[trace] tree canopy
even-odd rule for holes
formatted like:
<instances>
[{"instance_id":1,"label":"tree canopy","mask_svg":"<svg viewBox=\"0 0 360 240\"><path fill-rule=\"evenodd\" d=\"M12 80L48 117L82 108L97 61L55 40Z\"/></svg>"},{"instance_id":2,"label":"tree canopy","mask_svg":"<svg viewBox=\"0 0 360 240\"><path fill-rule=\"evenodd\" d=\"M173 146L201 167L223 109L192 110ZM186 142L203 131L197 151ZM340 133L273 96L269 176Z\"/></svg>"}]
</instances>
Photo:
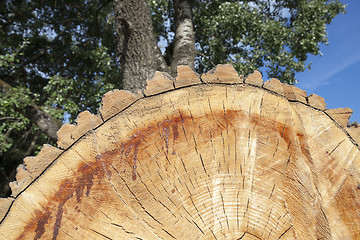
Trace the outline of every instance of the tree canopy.
<instances>
[{"instance_id":1,"label":"tree canopy","mask_svg":"<svg viewBox=\"0 0 360 240\"><path fill-rule=\"evenodd\" d=\"M95 113L104 93L115 88L124 88L133 91L144 86L146 78L158 69L174 75L179 64L188 64L200 73L209 70L219 63L231 63L236 70L246 75L257 69L290 84L296 83L295 74L309 68L308 55L320 55L320 43L327 43L326 28L337 14L345 12L345 6L339 0L252 0L237 1L203 0L157 0L141 1L119 0L53 1L8 0L0 2L0 148L2 193L7 191L5 182L12 180L15 175L15 168L25 156L35 154L43 143L56 143L56 131L63 121L74 121L80 111L89 110Z\"/></svg>"}]
</instances>

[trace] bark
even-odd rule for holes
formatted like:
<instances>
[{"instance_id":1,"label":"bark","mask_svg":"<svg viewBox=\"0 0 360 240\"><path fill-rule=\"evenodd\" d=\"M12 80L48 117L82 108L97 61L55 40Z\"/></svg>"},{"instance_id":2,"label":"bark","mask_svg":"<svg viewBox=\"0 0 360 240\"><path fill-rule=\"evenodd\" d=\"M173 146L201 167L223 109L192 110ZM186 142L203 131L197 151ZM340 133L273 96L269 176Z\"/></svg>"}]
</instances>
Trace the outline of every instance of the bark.
<instances>
[{"instance_id":1,"label":"bark","mask_svg":"<svg viewBox=\"0 0 360 240\"><path fill-rule=\"evenodd\" d=\"M195 35L193 27L192 8L192 0L174 0L175 16L175 23L176 27L175 40L174 38L175 43L173 57L171 65L171 70L172 74L176 74L177 66L182 65L187 65L194 69L194 65L196 53L195 48Z\"/></svg>"},{"instance_id":2,"label":"bark","mask_svg":"<svg viewBox=\"0 0 360 240\"><path fill-rule=\"evenodd\" d=\"M18 111L22 113L34 124L42 131L48 136L52 139L55 140L57 139L57 134L56 134L60 127L61 127L62 123L55 118L51 116L51 115L40 109L40 107L36 105L36 104L32 102L24 109L15 109ZM0 80L0 88L4 91L11 91L12 86L2 80Z\"/></svg>"},{"instance_id":3,"label":"bark","mask_svg":"<svg viewBox=\"0 0 360 240\"><path fill-rule=\"evenodd\" d=\"M158 70L161 71L166 71L167 66L164 59L161 54L160 50L157 45L153 32L153 28L147 1L115 0L114 3L116 27L118 42L118 47L122 79L123 89L134 92L145 87L146 85L146 80Z\"/></svg>"},{"instance_id":4,"label":"bark","mask_svg":"<svg viewBox=\"0 0 360 240\"><path fill-rule=\"evenodd\" d=\"M29 118L32 123L39 127L39 129L52 139L55 140L57 139L57 132L60 128L62 124L62 123L52 116L39 108L36 104L32 103L27 107L26 107L24 115L28 118Z\"/></svg>"}]
</instances>

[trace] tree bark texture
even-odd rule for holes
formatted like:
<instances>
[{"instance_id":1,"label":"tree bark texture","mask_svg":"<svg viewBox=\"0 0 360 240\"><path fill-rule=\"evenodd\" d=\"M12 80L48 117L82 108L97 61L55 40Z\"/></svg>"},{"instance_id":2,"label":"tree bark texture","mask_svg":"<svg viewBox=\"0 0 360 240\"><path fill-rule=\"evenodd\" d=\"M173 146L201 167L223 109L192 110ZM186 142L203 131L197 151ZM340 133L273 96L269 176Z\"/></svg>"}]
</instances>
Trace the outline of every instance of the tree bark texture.
<instances>
[{"instance_id":1,"label":"tree bark texture","mask_svg":"<svg viewBox=\"0 0 360 240\"><path fill-rule=\"evenodd\" d=\"M158 70L166 71L166 64L154 37L152 23L149 8L146 0L115 0L114 3L116 26L116 30L118 39L118 46L121 71L122 73L123 89L129 90L135 92L140 89L143 89L146 85L146 80Z\"/></svg>"},{"instance_id":2,"label":"tree bark texture","mask_svg":"<svg viewBox=\"0 0 360 240\"><path fill-rule=\"evenodd\" d=\"M0 199L0 213L2 217L0 228L0 239L247 239L360 239L360 191L360 128L347 127L351 109L327 109L323 98L316 95L307 96L306 92L293 86L284 85L275 79L263 83L259 71L244 79L228 64L201 76L201 81L189 67L180 66L175 83L164 74L156 73L153 79L149 80L143 97L126 91L111 91L104 96L100 116L91 115L87 112L80 114L78 125L61 129L59 142L69 144L66 150L45 146L37 157L24 159L24 165L19 165L16 182L12 183L13 198Z\"/></svg>"},{"instance_id":3,"label":"tree bark texture","mask_svg":"<svg viewBox=\"0 0 360 240\"><path fill-rule=\"evenodd\" d=\"M176 30L174 42L175 42L174 47L173 57L171 65L171 70L174 75L177 71L177 66L182 65L187 65L194 69L195 57L196 57L195 44L195 35L193 27L192 6L192 0L174 0L175 18L175 26Z\"/></svg>"},{"instance_id":4,"label":"tree bark texture","mask_svg":"<svg viewBox=\"0 0 360 240\"><path fill-rule=\"evenodd\" d=\"M40 130L44 132L47 136L54 140L57 140L57 132L60 128L62 124L62 123L55 118L49 114L40 109L38 106L33 103L30 104L30 105L26 107L25 112L25 116L34 124L39 127Z\"/></svg>"}]
</instances>

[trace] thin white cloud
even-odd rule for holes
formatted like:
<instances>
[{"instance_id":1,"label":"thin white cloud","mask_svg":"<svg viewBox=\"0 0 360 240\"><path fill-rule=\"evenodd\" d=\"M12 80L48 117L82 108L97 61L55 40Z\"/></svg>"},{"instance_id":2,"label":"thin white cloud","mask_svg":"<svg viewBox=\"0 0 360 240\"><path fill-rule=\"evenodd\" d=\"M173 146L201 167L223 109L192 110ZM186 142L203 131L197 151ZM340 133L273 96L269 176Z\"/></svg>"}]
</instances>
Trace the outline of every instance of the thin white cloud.
<instances>
[{"instance_id":1,"label":"thin white cloud","mask_svg":"<svg viewBox=\"0 0 360 240\"><path fill-rule=\"evenodd\" d=\"M330 83L329 79L360 60L360 56L359 54L355 54L350 57L344 60L339 60L339 62L331 64L332 65L329 64L326 69L320 69L315 74L314 70L311 75L310 73L311 78L310 78L306 81L302 80L302 86L308 90L308 91L313 92L320 87L323 86L330 84Z\"/></svg>"}]
</instances>

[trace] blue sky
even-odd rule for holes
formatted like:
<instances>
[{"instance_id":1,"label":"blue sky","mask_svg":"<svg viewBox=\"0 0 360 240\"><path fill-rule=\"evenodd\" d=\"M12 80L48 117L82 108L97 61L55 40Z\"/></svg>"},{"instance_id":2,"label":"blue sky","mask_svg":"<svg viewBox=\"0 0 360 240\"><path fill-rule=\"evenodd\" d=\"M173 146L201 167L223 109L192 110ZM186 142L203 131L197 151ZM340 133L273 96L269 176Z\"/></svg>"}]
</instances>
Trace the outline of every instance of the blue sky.
<instances>
[{"instance_id":1,"label":"blue sky","mask_svg":"<svg viewBox=\"0 0 360 240\"><path fill-rule=\"evenodd\" d=\"M338 15L328 27L328 39L330 44L328 46L322 45L321 48L322 56L312 56L308 58L308 62L312 62L311 69L295 75L299 82L296 86L307 91L308 95L315 93L325 98L328 108L350 107L354 112L349 122L357 121L360 124L360 77L359 73L360 69L360 0L341 0L342 3L347 4L346 10L346 14Z\"/></svg>"}]
</instances>

